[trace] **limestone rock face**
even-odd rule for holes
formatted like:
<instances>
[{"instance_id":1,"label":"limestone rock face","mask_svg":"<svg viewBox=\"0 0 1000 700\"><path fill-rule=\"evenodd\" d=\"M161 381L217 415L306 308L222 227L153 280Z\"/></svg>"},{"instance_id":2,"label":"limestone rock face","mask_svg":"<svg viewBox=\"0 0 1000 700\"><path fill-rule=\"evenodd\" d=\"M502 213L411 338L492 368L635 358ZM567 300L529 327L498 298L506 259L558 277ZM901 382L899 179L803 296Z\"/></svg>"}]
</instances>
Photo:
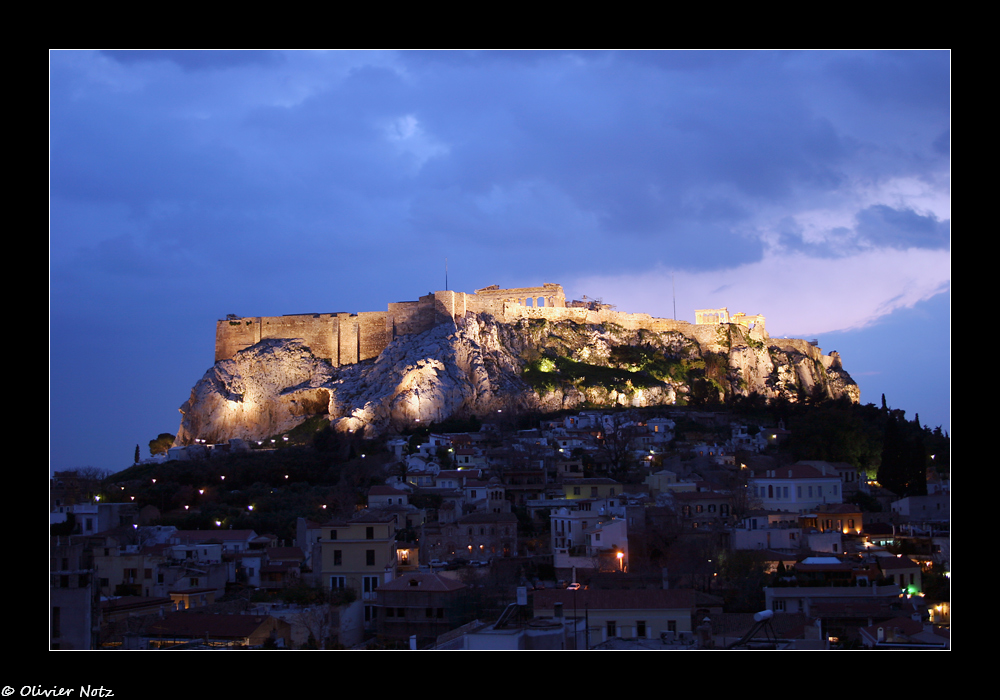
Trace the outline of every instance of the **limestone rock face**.
<instances>
[{"instance_id":1,"label":"limestone rock face","mask_svg":"<svg viewBox=\"0 0 1000 700\"><path fill-rule=\"evenodd\" d=\"M216 444L234 438L250 441L259 440L291 429L313 415L325 412L329 401L329 391L326 387L333 375L333 368L327 363L315 358L307 347L298 340L265 340L236 354L234 358L216 363L193 388L190 399L179 409L183 416L175 443L179 445L192 444L197 438Z\"/></svg>"},{"instance_id":2,"label":"limestone rock face","mask_svg":"<svg viewBox=\"0 0 1000 700\"><path fill-rule=\"evenodd\" d=\"M469 314L457 324L448 322L423 333L401 336L390 342L376 359L337 368L315 357L301 340L265 340L215 364L200 380L181 409L183 417L176 441L180 446L200 439L218 443L233 438L258 440L290 430L312 416L327 415L334 429L375 435L455 416L488 416L499 411L528 410L551 411L588 406L645 406L683 403L697 395L716 394L720 398L757 393L770 400L782 396L794 402L807 394L860 399L857 386L844 370L836 353L828 355L802 341L780 341L778 346L748 335L735 326L706 334L702 342L677 331L628 330L611 324L595 325L524 319L515 323L499 323L489 315ZM525 367L542 360L571 370L545 386L525 382Z\"/></svg>"}]
</instances>

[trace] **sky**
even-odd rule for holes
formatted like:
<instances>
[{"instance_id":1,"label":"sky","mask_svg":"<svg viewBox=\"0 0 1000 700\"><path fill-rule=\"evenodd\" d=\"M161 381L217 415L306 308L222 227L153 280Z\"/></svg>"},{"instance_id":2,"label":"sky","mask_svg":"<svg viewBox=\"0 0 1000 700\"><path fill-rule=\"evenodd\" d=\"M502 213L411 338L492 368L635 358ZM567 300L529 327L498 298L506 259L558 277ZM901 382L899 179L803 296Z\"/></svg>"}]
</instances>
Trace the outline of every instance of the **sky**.
<instances>
[{"instance_id":1,"label":"sky","mask_svg":"<svg viewBox=\"0 0 1000 700\"><path fill-rule=\"evenodd\" d=\"M592 51L359 51L52 51L50 55L50 471L91 466L118 472L160 432L177 433L181 405L213 362L215 323L230 313L246 316L378 310L446 287L467 293L492 284L511 287L561 283L568 298L597 297L621 310L693 322L695 309L722 307L765 316L770 335L816 339L824 352L839 351L866 404L882 402L950 432L950 51Z\"/></svg>"}]
</instances>

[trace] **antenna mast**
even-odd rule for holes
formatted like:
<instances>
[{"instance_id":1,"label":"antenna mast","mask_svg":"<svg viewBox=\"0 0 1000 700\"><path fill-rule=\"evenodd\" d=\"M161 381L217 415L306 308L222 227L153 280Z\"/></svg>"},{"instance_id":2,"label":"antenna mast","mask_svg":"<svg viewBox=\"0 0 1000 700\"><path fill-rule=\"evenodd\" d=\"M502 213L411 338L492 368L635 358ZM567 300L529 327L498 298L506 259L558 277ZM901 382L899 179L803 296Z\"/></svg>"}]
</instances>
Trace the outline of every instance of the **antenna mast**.
<instances>
[{"instance_id":1,"label":"antenna mast","mask_svg":"<svg viewBox=\"0 0 1000 700\"><path fill-rule=\"evenodd\" d=\"M676 296L674 284L674 276L672 273L671 278L672 287L673 305L673 319L676 320Z\"/></svg>"}]
</instances>

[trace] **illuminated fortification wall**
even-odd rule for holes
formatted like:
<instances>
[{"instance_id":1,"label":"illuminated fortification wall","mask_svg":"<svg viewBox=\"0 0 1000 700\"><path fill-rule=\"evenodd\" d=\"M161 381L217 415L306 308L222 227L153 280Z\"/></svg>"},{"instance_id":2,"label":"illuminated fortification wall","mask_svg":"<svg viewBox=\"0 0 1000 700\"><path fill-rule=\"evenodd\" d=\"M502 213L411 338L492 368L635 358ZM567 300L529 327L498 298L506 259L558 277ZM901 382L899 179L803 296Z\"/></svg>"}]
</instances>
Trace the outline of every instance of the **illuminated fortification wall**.
<instances>
[{"instance_id":1,"label":"illuminated fortification wall","mask_svg":"<svg viewBox=\"0 0 1000 700\"><path fill-rule=\"evenodd\" d=\"M740 325L750 329L758 328L763 331L765 327L765 319L763 315L759 314L750 317L741 311L730 316L728 308L724 307L720 309L703 309L695 311L696 321L696 325L714 325L724 323L732 323Z\"/></svg>"},{"instance_id":2,"label":"illuminated fortification wall","mask_svg":"<svg viewBox=\"0 0 1000 700\"><path fill-rule=\"evenodd\" d=\"M710 346L718 340L717 327L719 323L738 323L752 329L751 336L761 340L766 339L763 316L747 317L743 314L729 315L726 309L696 311L697 324L601 308L567 307L562 285L547 283L540 287L503 289L496 285L476 290L473 294L450 291L433 292L414 301L389 303L386 311L349 313L304 314L275 317L238 317L231 315L217 324L215 361L231 358L237 352L265 339L301 339L317 357L327 359L335 366L351 364L376 357L395 337L423 332L443 323L456 321L469 312L490 314L500 322L515 322L521 319L543 318L547 320L599 325L611 323L630 330L677 331Z\"/></svg>"}]
</instances>

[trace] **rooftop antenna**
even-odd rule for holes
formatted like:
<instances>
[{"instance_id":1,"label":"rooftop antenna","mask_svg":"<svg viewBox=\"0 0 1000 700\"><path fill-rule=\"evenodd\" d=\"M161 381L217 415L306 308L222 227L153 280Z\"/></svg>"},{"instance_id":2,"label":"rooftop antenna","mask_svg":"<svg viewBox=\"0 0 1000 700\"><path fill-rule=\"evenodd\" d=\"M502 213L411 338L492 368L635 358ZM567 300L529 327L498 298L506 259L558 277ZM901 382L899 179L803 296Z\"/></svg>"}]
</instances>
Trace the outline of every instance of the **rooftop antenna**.
<instances>
[{"instance_id":1,"label":"rooftop antenna","mask_svg":"<svg viewBox=\"0 0 1000 700\"><path fill-rule=\"evenodd\" d=\"M445 291L448 291L448 260L446 256L445 263L446 261L445 280Z\"/></svg>"},{"instance_id":2,"label":"rooftop antenna","mask_svg":"<svg viewBox=\"0 0 1000 700\"><path fill-rule=\"evenodd\" d=\"M676 320L676 297L674 283L674 276L672 273L671 278L672 287L673 305L673 320Z\"/></svg>"}]
</instances>

